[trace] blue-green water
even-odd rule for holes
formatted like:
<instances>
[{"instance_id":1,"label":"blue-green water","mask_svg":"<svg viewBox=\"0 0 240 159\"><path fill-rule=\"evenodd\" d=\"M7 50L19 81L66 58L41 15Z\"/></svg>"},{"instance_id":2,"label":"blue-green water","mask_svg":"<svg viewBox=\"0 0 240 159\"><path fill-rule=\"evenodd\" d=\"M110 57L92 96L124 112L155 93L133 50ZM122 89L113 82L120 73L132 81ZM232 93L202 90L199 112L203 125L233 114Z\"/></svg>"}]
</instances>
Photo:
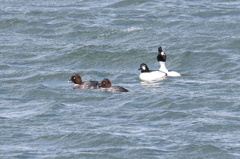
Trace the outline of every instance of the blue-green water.
<instances>
[{"instance_id":1,"label":"blue-green water","mask_svg":"<svg viewBox=\"0 0 240 159\"><path fill-rule=\"evenodd\" d=\"M157 158L166 159L179 158L184 159L195 158L199 159L206 158L240 158L240 63L240 2L236 0L193 1L183 0L163 1L146 0L132 1L127 0L99 1L75 0L71 1L63 0L38 1L28 0L3 0L0 7L0 112L0 159L19 158L105 158L133 158L152 159ZM183 76L176 78L168 78L153 84L142 84L139 80L139 65L144 62L152 69L158 69L157 48L161 45L168 56L167 68L180 72ZM101 92L97 90L72 90L73 84L66 83L74 72L80 74L85 81L109 78L114 85L119 85L126 88L131 92L121 93Z\"/></svg>"}]
</instances>

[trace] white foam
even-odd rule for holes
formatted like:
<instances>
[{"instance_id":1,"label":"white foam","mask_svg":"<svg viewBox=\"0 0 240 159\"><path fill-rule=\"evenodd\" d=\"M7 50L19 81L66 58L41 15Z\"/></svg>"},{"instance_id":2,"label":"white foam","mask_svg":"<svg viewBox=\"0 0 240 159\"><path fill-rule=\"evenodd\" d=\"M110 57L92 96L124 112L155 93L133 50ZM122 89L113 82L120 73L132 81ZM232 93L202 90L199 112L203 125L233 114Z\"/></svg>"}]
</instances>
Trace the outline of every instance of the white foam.
<instances>
[{"instance_id":1,"label":"white foam","mask_svg":"<svg viewBox=\"0 0 240 159\"><path fill-rule=\"evenodd\" d=\"M130 32L138 30L141 30L141 28L135 27L131 27L123 30L125 32Z\"/></svg>"}]
</instances>

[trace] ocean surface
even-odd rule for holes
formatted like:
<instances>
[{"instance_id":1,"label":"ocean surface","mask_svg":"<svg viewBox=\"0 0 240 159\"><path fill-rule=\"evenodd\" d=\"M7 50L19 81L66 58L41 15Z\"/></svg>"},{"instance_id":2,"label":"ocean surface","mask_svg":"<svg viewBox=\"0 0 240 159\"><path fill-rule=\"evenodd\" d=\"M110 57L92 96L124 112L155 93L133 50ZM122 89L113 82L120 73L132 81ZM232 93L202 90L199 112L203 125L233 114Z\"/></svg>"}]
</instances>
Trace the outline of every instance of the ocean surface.
<instances>
[{"instance_id":1,"label":"ocean surface","mask_svg":"<svg viewBox=\"0 0 240 159\"><path fill-rule=\"evenodd\" d=\"M163 1L151 0L101 0L43 0L39 1L31 0L2 0L0 8L0 159L43 159L47 158L62 159L70 158L77 159L101 158L106 159L240 159L240 0L205 0L199 1L181 0ZM139 80L139 67L141 63L146 63L150 69L158 69L159 65L156 58L160 45L167 54L167 68L181 73L181 77L169 77L163 80L151 83L144 83ZM113 85L118 85L130 90L126 93L120 92L101 92L97 90L73 90L73 83L66 83L74 73L80 74L84 81L95 80L100 81L104 78L109 78Z\"/></svg>"}]
</instances>

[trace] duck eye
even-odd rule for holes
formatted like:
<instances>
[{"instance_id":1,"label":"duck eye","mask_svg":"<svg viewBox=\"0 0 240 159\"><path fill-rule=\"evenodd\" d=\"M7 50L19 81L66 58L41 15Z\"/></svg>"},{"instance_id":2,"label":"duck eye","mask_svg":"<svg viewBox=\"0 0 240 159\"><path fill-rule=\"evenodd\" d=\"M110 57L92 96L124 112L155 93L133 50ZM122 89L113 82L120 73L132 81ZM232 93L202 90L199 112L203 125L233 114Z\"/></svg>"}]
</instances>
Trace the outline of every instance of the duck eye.
<instances>
[{"instance_id":1,"label":"duck eye","mask_svg":"<svg viewBox=\"0 0 240 159\"><path fill-rule=\"evenodd\" d=\"M101 83L104 85L107 83L105 81Z\"/></svg>"},{"instance_id":2,"label":"duck eye","mask_svg":"<svg viewBox=\"0 0 240 159\"><path fill-rule=\"evenodd\" d=\"M77 77L73 77L74 81L76 78Z\"/></svg>"}]
</instances>

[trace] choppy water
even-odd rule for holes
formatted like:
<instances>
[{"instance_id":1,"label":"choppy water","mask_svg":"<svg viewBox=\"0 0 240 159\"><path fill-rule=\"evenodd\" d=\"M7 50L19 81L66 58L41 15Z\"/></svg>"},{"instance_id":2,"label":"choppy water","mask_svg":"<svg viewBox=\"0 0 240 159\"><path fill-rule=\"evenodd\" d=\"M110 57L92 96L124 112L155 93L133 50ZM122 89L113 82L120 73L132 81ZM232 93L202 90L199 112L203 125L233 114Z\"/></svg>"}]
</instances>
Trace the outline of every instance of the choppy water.
<instances>
[{"instance_id":1,"label":"choppy water","mask_svg":"<svg viewBox=\"0 0 240 159\"><path fill-rule=\"evenodd\" d=\"M63 0L38 1L24 0L2 0L0 8L0 93L0 158L92 158L165 158L199 158L240 158L240 152L240 62L240 18L240 2L236 0L192 1L185 0L161 1L150 0L132 1L127 0L99 1L75 0L71 1ZM180 73L184 76L177 78L171 78L152 84L141 84L138 78L140 62L147 63L151 69L159 69L156 58L158 46L162 46L168 56L167 67ZM119 85L129 89L130 93L122 93L100 92L96 90L72 90L73 85L66 82L74 72L80 74L84 80L101 80L108 77L114 85Z\"/></svg>"}]
</instances>

